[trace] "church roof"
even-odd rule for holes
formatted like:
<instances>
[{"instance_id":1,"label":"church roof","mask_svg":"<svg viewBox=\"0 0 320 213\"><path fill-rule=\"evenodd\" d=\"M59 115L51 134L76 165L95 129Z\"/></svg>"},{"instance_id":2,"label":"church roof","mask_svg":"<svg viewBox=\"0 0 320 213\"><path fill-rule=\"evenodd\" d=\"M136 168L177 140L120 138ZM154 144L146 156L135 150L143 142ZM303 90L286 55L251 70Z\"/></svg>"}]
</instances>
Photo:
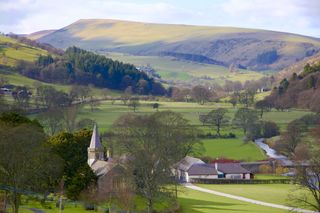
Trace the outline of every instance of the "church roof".
<instances>
[{"instance_id":1,"label":"church roof","mask_svg":"<svg viewBox=\"0 0 320 213\"><path fill-rule=\"evenodd\" d=\"M116 165L115 163L111 161L106 161L98 160L94 162L91 166L92 169L97 176L101 176L105 175L113 169Z\"/></svg>"},{"instance_id":2,"label":"church roof","mask_svg":"<svg viewBox=\"0 0 320 213\"><path fill-rule=\"evenodd\" d=\"M93 130L92 136L91 139L90 146L89 148L97 149L101 149L103 148L101 143L99 134L97 125L95 123Z\"/></svg>"}]
</instances>

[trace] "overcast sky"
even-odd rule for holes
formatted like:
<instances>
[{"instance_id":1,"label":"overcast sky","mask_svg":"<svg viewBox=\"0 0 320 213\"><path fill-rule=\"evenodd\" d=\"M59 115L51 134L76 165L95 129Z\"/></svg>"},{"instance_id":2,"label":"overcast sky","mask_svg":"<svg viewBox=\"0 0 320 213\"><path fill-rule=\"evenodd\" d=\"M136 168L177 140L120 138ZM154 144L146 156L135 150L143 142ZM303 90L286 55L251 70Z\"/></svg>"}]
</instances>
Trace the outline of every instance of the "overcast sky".
<instances>
[{"instance_id":1,"label":"overcast sky","mask_svg":"<svg viewBox=\"0 0 320 213\"><path fill-rule=\"evenodd\" d=\"M89 18L120 19L127 20L151 22L219 26L229 26L266 29L280 31L296 33L311 36L320 37L320 0L171 0L173 1L165 0L0 0L0 32L29 33L41 30L50 29L58 29L70 24L78 19Z\"/></svg>"}]
</instances>

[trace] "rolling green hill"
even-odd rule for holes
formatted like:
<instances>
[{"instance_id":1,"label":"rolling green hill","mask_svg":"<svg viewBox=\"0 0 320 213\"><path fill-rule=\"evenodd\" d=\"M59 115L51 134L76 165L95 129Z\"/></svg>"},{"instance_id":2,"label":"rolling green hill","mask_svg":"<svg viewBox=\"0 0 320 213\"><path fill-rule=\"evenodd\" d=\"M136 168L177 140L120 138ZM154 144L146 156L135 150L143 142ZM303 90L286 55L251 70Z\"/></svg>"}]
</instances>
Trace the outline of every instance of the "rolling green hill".
<instances>
[{"instance_id":1,"label":"rolling green hill","mask_svg":"<svg viewBox=\"0 0 320 213\"><path fill-rule=\"evenodd\" d=\"M41 55L47 55L48 53L47 51L39 48L24 44L16 40L6 36L0 35L0 65L9 66L14 66L18 60L30 61L34 61L35 60Z\"/></svg>"},{"instance_id":2,"label":"rolling green hill","mask_svg":"<svg viewBox=\"0 0 320 213\"><path fill-rule=\"evenodd\" d=\"M225 27L216 27L162 24L156 24L124 21L97 19L80 20L68 26L45 35L37 40L41 42L48 43L56 47L65 48L69 46L74 45L87 49L103 52L116 52L129 53L134 55L173 56L179 59L224 65L234 64L254 70L279 70L293 63L318 52L320 48L320 40L316 38L286 33L262 30Z\"/></svg>"}]
</instances>

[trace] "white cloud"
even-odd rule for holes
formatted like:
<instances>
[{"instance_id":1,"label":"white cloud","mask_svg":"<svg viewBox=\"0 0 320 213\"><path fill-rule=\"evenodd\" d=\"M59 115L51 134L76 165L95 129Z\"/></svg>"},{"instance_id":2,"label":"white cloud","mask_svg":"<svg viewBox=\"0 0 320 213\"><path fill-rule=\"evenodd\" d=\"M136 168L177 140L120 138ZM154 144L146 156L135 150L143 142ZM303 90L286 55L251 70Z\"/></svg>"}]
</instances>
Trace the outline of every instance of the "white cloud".
<instances>
[{"instance_id":1,"label":"white cloud","mask_svg":"<svg viewBox=\"0 0 320 213\"><path fill-rule=\"evenodd\" d=\"M112 1L94 0L88 1L84 0L72 1L57 0L53 1L45 0L20 0L7 3L0 2L0 12L5 12L12 11L11 15L13 16L23 14L25 17L17 21L14 26L10 25L6 26L6 20L0 21L0 27L4 28L6 31L15 29L15 32L24 33L28 33L44 29L60 28L77 20L83 18L104 18L123 19L139 21L160 22L173 22L182 17L191 17L193 12L183 9L174 7L174 6L167 3L158 2L144 3L137 4L137 3L122 1ZM9 19L11 17L5 17L5 19Z\"/></svg>"},{"instance_id":2,"label":"white cloud","mask_svg":"<svg viewBox=\"0 0 320 213\"><path fill-rule=\"evenodd\" d=\"M239 20L239 25L243 27L259 28L304 34L307 34L318 36L320 34L319 30L312 27L312 24L318 17L310 15L310 11L320 11L320 2L317 0L309 0L315 4L309 4L308 0L306 5L303 0L279 0L275 1L265 0L229 0L223 2L221 5L222 10L229 16L229 19L235 20Z\"/></svg>"}]
</instances>

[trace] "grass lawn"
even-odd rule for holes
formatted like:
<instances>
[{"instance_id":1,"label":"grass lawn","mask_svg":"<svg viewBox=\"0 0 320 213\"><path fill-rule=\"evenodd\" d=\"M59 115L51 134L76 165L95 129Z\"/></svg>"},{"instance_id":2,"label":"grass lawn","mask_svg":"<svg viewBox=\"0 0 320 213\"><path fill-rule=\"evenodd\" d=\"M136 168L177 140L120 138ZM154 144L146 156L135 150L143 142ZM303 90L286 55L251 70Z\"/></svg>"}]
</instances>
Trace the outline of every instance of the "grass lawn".
<instances>
[{"instance_id":1,"label":"grass lawn","mask_svg":"<svg viewBox=\"0 0 320 213\"><path fill-rule=\"evenodd\" d=\"M182 192L179 193L179 199L178 197L179 202L182 207L184 213L230 213L234 212L264 213L283 213L287 212L287 211L274 208L257 205L219 196L213 195L206 193L196 191L189 189L182 189Z\"/></svg>"},{"instance_id":2,"label":"grass lawn","mask_svg":"<svg viewBox=\"0 0 320 213\"><path fill-rule=\"evenodd\" d=\"M222 157L235 159L236 160L250 161L254 161L266 159L266 155L264 153L261 149L257 147L257 145L252 142L249 142L245 144L244 143L241 139L237 138L233 139L206 139L202 141L205 149L204 156L209 156L215 158L222 158Z\"/></svg>"},{"instance_id":3,"label":"grass lawn","mask_svg":"<svg viewBox=\"0 0 320 213\"><path fill-rule=\"evenodd\" d=\"M294 205L293 201L288 197L293 195L296 196L308 192L303 190L298 190L296 185L291 184L199 184L198 186L205 188L214 190L234 195L236 195L261 201L290 206ZM308 197L311 199L311 195L309 193Z\"/></svg>"},{"instance_id":4,"label":"grass lawn","mask_svg":"<svg viewBox=\"0 0 320 213\"><path fill-rule=\"evenodd\" d=\"M30 203L22 205L20 208L20 212L23 213L25 213L34 212L29 209L33 208L38 209L46 212L47 213L55 213L59 212L59 209L55 207L55 205L54 203L50 204L51 208L52 209L42 207L39 202L30 202ZM68 213L81 213L96 212L94 211L89 211L85 210L83 205L81 204L72 203L69 203L65 204L63 212Z\"/></svg>"}]
</instances>

